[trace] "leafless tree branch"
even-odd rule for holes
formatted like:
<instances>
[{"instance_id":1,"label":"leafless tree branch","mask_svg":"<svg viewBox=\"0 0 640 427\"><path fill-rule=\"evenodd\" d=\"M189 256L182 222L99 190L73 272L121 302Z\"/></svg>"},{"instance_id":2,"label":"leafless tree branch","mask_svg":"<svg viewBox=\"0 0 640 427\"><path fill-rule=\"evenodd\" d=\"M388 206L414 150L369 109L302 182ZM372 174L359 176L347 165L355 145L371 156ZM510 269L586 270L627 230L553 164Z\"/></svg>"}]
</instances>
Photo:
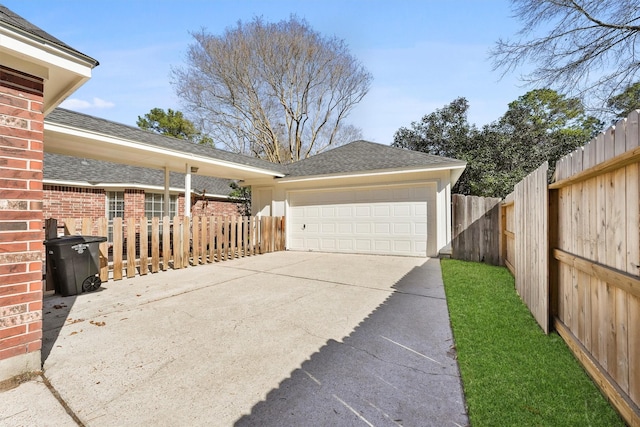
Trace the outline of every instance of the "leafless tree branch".
<instances>
[{"instance_id":1,"label":"leafless tree branch","mask_svg":"<svg viewBox=\"0 0 640 427\"><path fill-rule=\"evenodd\" d=\"M286 21L267 23L258 17L246 24L240 22L217 37L203 30L192 34L195 41L189 48L185 67L172 70L172 81L179 97L184 101L187 111L201 123L208 123L207 129L215 139L233 151L253 154L277 163L285 163L299 160L333 145L349 142L345 137L357 134L344 121L350 111L368 93L372 77L350 53L344 41L334 38L326 38L311 29L306 22L292 17Z\"/></svg>"},{"instance_id":2,"label":"leafless tree branch","mask_svg":"<svg viewBox=\"0 0 640 427\"><path fill-rule=\"evenodd\" d=\"M503 76L528 63L535 65L532 71L522 76L523 80L537 86L558 88L564 93L576 95L595 95L603 99L637 79L640 68L640 59L635 55L640 31L640 0L512 0L514 14L523 24L515 40L498 40L491 53L494 69L501 70Z\"/></svg>"}]
</instances>

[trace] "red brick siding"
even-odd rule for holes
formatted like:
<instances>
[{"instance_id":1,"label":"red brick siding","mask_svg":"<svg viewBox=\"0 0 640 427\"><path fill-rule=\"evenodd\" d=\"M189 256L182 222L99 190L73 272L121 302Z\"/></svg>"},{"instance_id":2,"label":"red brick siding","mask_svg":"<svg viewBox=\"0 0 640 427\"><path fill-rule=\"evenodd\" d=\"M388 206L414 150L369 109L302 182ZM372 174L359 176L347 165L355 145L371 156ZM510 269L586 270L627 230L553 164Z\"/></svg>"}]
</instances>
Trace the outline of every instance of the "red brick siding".
<instances>
[{"instance_id":1,"label":"red brick siding","mask_svg":"<svg viewBox=\"0 0 640 427\"><path fill-rule=\"evenodd\" d=\"M85 217L96 218L106 216L106 192L102 189L85 188L62 186L44 185L44 198L43 203L44 217L57 219L66 218L81 218Z\"/></svg>"},{"instance_id":2,"label":"red brick siding","mask_svg":"<svg viewBox=\"0 0 640 427\"><path fill-rule=\"evenodd\" d=\"M107 213L106 207L107 193L104 189L83 188L64 186L44 185L44 218L55 218L55 219L88 217L93 218L105 217ZM238 209L236 203L216 200L197 200L192 207L192 215L197 216L219 216L225 216L238 215ZM145 191L131 189L124 192L125 206L125 218L142 218L145 214ZM179 195L177 200L178 206L178 215L184 215L183 207L184 195Z\"/></svg>"},{"instance_id":3,"label":"red brick siding","mask_svg":"<svg viewBox=\"0 0 640 427\"><path fill-rule=\"evenodd\" d=\"M235 216L239 215L239 210L236 203L223 201L203 200L197 200L192 206L192 216ZM183 205L182 196L179 199L181 210Z\"/></svg>"},{"instance_id":4,"label":"red brick siding","mask_svg":"<svg viewBox=\"0 0 640 427\"><path fill-rule=\"evenodd\" d=\"M37 351L41 348L42 288L43 195L42 183L43 141L43 80L5 67L0 66L0 171L0 243L0 277L0 360Z\"/></svg>"},{"instance_id":5,"label":"red brick siding","mask_svg":"<svg viewBox=\"0 0 640 427\"><path fill-rule=\"evenodd\" d=\"M125 218L141 218L145 216L145 194L144 190L127 189L124 192Z\"/></svg>"}]
</instances>

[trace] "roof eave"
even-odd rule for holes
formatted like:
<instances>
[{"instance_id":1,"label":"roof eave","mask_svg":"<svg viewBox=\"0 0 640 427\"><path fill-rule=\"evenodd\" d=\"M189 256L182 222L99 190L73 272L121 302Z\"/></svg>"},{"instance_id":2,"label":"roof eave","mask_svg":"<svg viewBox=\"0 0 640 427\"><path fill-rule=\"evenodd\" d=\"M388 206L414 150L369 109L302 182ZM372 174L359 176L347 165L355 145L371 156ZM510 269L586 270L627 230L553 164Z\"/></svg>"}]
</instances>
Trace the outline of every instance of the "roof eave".
<instances>
[{"instance_id":1,"label":"roof eave","mask_svg":"<svg viewBox=\"0 0 640 427\"><path fill-rule=\"evenodd\" d=\"M369 177L395 175L415 173L434 172L449 170L455 171L460 170L460 176L466 166L465 162L458 163L442 164L437 166L400 168L365 171L360 171L348 173L340 173L302 176L286 176L275 181L278 183L292 183L310 181L317 181L339 179Z\"/></svg>"},{"instance_id":2,"label":"roof eave","mask_svg":"<svg viewBox=\"0 0 640 427\"><path fill-rule=\"evenodd\" d=\"M0 22L0 53L3 58L2 65L41 78L45 83L44 100L44 114L46 115L91 78L92 69L98 65L98 61L68 47L59 45L4 22Z\"/></svg>"},{"instance_id":3,"label":"roof eave","mask_svg":"<svg viewBox=\"0 0 640 427\"><path fill-rule=\"evenodd\" d=\"M45 132L50 134L45 145L45 151L55 153L89 158L139 166L155 168L161 168L166 166L175 171L184 172L184 164L188 162L191 166L200 168L199 174L231 179L242 179L261 176L273 177L284 177L283 173L233 162L170 149L164 147L87 130L72 126L49 122L45 120L44 128ZM226 171L230 176L212 173L217 167Z\"/></svg>"}]
</instances>

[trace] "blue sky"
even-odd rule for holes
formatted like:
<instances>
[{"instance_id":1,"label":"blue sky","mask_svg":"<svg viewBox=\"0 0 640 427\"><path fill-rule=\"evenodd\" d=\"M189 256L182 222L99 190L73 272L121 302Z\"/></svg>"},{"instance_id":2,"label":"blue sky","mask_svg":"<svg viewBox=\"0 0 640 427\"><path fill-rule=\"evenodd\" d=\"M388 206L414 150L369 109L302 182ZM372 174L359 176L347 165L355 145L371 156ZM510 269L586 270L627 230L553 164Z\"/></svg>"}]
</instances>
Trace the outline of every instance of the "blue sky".
<instances>
[{"instance_id":1,"label":"blue sky","mask_svg":"<svg viewBox=\"0 0 640 427\"><path fill-rule=\"evenodd\" d=\"M193 41L190 32L204 28L217 35L240 20L249 21L257 15L271 22L286 19L292 14L307 20L314 29L327 36L336 36L346 41L352 52L374 77L371 90L347 120L362 130L365 139L390 145L396 131L462 95L470 101L469 121L480 126L498 119L507 110L507 104L531 88L523 87L516 74L500 78L500 73L492 71L488 52L498 38L510 38L518 31L519 23L512 15L509 0L424 0L420 1L310 0L283 1L169 0L0 0L8 8L78 50L98 60L100 64L94 71L92 78L62 105L67 108L134 126L138 117L155 107L181 109L180 100L175 96L169 75L171 67L183 66L187 47Z\"/></svg>"}]
</instances>

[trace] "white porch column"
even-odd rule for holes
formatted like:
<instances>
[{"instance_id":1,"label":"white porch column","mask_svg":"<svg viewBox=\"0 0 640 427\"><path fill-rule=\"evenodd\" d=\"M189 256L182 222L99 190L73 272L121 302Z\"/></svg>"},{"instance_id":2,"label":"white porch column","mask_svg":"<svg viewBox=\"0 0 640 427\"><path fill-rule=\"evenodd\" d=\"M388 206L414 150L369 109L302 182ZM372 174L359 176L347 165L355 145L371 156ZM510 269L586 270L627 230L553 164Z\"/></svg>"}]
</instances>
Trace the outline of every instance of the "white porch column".
<instances>
[{"instance_id":1,"label":"white porch column","mask_svg":"<svg viewBox=\"0 0 640 427\"><path fill-rule=\"evenodd\" d=\"M184 209L184 215L190 217L191 215L191 168L188 162L185 166L185 189L184 202L185 204Z\"/></svg>"},{"instance_id":2,"label":"white porch column","mask_svg":"<svg viewBox=\"0 0 640 427\"><path fill-rule=\"evenodd\" d=\"M163 216L170 216L170 194L169 190L170 186L170 173L169 169L165 165L164 170L164 187L163 210Z\"/></svg>"}]
</instances>

